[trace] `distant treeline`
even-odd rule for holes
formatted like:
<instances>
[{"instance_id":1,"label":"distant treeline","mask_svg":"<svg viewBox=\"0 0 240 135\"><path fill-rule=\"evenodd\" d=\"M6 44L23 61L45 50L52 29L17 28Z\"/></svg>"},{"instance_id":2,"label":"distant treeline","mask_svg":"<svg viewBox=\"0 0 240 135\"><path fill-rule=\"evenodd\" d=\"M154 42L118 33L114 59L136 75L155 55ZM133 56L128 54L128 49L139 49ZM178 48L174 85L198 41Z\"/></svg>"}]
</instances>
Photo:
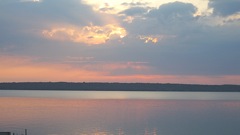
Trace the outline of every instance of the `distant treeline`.
<instances>
[{"instance_id":1,"label":"distant treeline","mask_svg":"<svg viewBox=\"0 0 240 135\"><path fill-rule=\"evenodd\" d=\"M240 92L240 85L205 85L177 84L172 84L150 83L92 83L88 82L90 83L81 82L83 83L65 82L21 82L13 83L15 82L11 83L0 83L0 89L3 90L70 90L79 91L83 90L90 91L188 91L219 92Z\"/></svg>"}]
</instances>

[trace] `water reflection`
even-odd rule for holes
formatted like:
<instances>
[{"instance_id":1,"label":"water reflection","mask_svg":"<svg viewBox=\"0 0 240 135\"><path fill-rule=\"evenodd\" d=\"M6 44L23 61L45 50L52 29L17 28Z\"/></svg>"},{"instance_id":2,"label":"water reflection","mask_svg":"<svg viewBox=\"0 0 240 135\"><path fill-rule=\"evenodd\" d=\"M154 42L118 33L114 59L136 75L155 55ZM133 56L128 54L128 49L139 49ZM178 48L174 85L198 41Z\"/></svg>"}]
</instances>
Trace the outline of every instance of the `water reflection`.
<instances>
[{"instance_id":1,"label":"water reflection","mask_svg":"<svg viewBox=\"0 0 240 135\"><path fill-rule=\"evenodd\" d=\"M194 135L212 134L221 135L233 135L240 134L240 104L239 100L185 100L139 99L86 99L56 98L2 97L0 100L0 131L11 130L15 128L27 128L29 131L29 135L187 135L185 134Z\"/></svg>"},{"instance_id":2,"label":"water reflection","mask_svg":"<svg viewBox=\"0 0 240 135\"><path fill-rule=\"evenodd\" d=\"M35 90L0 90L0 97L19 97L50 98L64 98L85 99L166 99L171 100L171 99L175 100L179 99L180 100L240 100L240 92L153 92L133 91L129 92L123 91L57 91Z\"/></svg>"}]
</instances>

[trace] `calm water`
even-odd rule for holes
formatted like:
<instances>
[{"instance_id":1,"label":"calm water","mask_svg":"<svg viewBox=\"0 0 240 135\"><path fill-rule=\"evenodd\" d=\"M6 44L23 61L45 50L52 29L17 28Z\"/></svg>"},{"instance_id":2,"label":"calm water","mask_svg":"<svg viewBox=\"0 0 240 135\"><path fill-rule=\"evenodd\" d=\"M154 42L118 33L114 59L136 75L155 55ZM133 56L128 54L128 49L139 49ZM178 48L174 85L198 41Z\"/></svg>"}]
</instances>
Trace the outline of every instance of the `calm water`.
<instances>
[{"instance_id":1,"label":"calm water","mask_svg":"<svg viewBox=\"0 0 240 135\"><path fill-rule=\"evenodd\" d=\"M0 131L11 131L19 134L23 134L26 127L28 130L28 135L240 135L240 93L214 93L198 92L194 93L190 92L92 92L60 91L0 91Z\"/></svg>"}]
</instances>

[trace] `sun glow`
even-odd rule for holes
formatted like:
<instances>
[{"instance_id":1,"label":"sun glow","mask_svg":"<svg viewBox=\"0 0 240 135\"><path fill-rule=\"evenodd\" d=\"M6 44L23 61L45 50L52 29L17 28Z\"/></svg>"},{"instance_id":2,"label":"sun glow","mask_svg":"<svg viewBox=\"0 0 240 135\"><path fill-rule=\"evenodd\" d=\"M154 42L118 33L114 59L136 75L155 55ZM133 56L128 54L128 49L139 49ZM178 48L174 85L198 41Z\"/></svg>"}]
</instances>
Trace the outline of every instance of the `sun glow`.
<instances>
[{"instance_id":1,"label":"sun glow","mask_svg":"<svg viewBox=\"0 0 240 135\"><path fill-rule=\"evenodd\" d=\"M156 1L140 0L130 1L129 3L129 0L113 0L115 1L109 0L100 1L96 0L83 0L82 2L85 4L92 6L95 11L107 13L114 14L118 13L133 6L149 7L154 8L158 8L160 5L165 4L170 2L174 2L177 0L162 0ZM208 11L208 6L209 0L178 0L176 1L187 3L191 3L195 6L197 7L197 11L195 15L200 15L205 14L210 11Z\"/></svg>"},{"instance_id":2,"label":"sun glow","mask_svg":"<svg viewBox=\"0 0 240 135\"><path fill-rule=\"evenodd\" d=\"M127 34L126 30L123 28L119 26L111 24L107 24L109 25L99 26L91 25L78 28L79 27L59 27L53 28L49 30L43 30L42 33L46 38L58 40L63 41L69 41L73 42L82 43L90 45L94 45L106 43L109 40L120 39L126 36Z\"/></svg>"}]
</instances>

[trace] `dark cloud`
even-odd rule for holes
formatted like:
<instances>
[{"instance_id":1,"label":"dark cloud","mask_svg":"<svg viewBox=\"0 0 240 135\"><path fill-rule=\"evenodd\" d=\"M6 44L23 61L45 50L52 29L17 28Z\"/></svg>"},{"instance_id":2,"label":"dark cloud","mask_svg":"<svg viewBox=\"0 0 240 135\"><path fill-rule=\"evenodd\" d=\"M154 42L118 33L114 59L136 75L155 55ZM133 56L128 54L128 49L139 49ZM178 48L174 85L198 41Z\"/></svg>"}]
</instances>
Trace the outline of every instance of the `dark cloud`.
<instances>
[{"instance_id":1,"label":"dark cloud","mask_svg":"<svg viewBox=\"0 0 240 135\"><path fill-rule=\"evenodd\" d=\"M233 24L228 24L220 26L210 25L200 22L199 17L195 17L196 8L192 4L177 2L161 5L158 9L154 9L149 12L149 14L145 15L145 19L137 18L131 23L125 23L125 26L131 35L144 35L148 36L155 35L162 35L169 36L173 35L173 38L160 39L156 46L153 46L139 42L135 41L134 44L127 40L126 42L136 46L128 50L135 50L130 53L123 56L129 56L131 54L132 61L146 61L155 69L154 73L158 74L201 75L233 75L240 74L240 64L236 62L240 56L237 50L240 49L240 39L236 36L240 34L236 29L239 29L239 25ZM139 52L137 54L133 52Z\"/></svg>"},{"instance_id":2,"label":"dark cloud","mask_svg":"<svg viewBox=\"0 0 240 135\"><path fill-rule=\"evenodd\" d=\"M37 21L41 21L42 24L47 22L51 23L53 22L70 23L74 24L83 25L89 24L89 22L101 23L100 22L100 17L96 15L97 14L92 11L91 7L80 3L82 2L78 0L64 1L66 0L45 0L41 2L22 2L18 1L4 2L1 6L1 14L7 14L9 19L10 18L16 18L16 15L18 15L18 18L22 19L22 21L26 20L26 22L32 20Z\"/></svg>"},{"instance_id":3,"label":"dark cloud","mask_svg":"<svg viewBox=\"0 0 240 135\"><path fill-rule=\"evenodd\" d=\"M213 8L213 14L217 15L226 16L234 14L238 12L240 12L240 1L238 0L210 0L209 5L209 7Z\"/></svg>"},{"instance_id":4,"label":"dark cloud","mask_svg":"<svg viewBox=\"0 0 240 135\"><path fill-rule=\"evenodd\" d=\"M206 75L210 76L223 75L240 75L240 64L237 60L240 58L240 54L238 50L240 49L240 42L237 36L240 32L232 30L235 29L239 29L239 27L225 28L225 26L219 27L213 27L209 26L206 30L202 30L202 32L197 33L193 33L183 34L186 36L181 36L181 34L174 38L167 40L159 41L156 45L146 44L138 40L134 39L125 39L126 45L104 48L109 51L107 51L98 56L98 59L121 61L140 61L147 62L146 66L150 66L152 70L148 72L143 72L146 74L187 75Z\"/></svg>"},{"instance_id":5,"label":"dark cloud","mask_svg":"<svg viewBox=\"0 0 240 135\"><path fill-rule=\"evenodd\" d=\"M100 8L99 10L103 12L113 11L115 9L112 7L108 8L110 7L106 7L104 8Z\"/></svg>"},{"instance_id":6,"label":"dark cloud","mask_svg":"<svg viewBox=\"0 0 240 135\"><path fill-rule=\"evenodd\" d=\"M0 39L0 47L5 48L10 45L15 47L13 48L24 48L34 46L41 44L51 43L49 40L43 38L41 34L42 30L47 29L52 26L70 25L78 27L89 25L91 22L95 25L100 25L104 23L100 15L94 12L91 7L83 4L78 0L64 1L66 0L44 0L40 2L22 2L19 0L11 0L7 1L0 1L0 33L1 38Z\"/></svg>"},{"instance_id":7,"label":"dark cloud","mask_svg":"<svg viewBox=\"0 0 240 135\"><path fill-rule=\"evenodd\" d=\"M187 33L190 31L196 31L194 26L192 25L196 25L191 21L196 21L197 17L194 17L194 13L196 12L196 7L191 4L187 3L177 2L172 2L174 3L169 3L161 5L159 8L150 10L150 11L145 14L141 15L146 19L138 18L134 19L132 23L128 24L124 24L129 32L135 34L171 34L169 35L175 34L182 33L180 34Z\"/></svg>"},{"instance_id":8,"label":"dark cloud","mask_svg":"<svg viewBox=\"0 0 240 135\"><path fill-rule=\"evenodd\" d=\"M150 17L155 17L162 21L166 20L168 21L181 20L185 19L184 20L188 19L189 20L193 18L193 15L196 11L197 10L195 6L189 3L175 2L171 3L169 3L161 5L158 9L151 10L149 14Z\"/></svg>"},{"instance_id":9,"label":"dark cloud","mask_svg":"<svg viewBox=\"0 0 240 135\"><path fill-rule=\"evenodd\" d=\"M128 9L127 9L121 12L120 13L120 14L124 14L128 16L142 15L147 12L147 9L143 7L133 7Z\"/></svg>"}]
</instances>

